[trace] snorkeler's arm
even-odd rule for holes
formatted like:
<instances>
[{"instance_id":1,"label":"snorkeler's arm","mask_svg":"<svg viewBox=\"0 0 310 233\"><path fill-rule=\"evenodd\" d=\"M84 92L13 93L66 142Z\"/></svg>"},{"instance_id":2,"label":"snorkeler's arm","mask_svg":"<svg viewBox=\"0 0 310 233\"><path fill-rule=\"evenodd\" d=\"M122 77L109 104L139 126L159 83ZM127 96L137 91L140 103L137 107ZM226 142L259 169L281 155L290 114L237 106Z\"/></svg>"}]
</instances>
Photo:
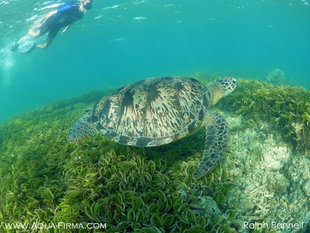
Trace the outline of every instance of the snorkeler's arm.
<instances>
[{"instance_id":1,"label":"snorkeler's arm","mask_svg":"<svg viewBox=\"0 0 310 233\"><path fill-rule=\"evenodd\" d=\"M62 34L63 34L69 29L72 24L72 23L66 27L62 32Z\"/></svg>"}]
</instances>

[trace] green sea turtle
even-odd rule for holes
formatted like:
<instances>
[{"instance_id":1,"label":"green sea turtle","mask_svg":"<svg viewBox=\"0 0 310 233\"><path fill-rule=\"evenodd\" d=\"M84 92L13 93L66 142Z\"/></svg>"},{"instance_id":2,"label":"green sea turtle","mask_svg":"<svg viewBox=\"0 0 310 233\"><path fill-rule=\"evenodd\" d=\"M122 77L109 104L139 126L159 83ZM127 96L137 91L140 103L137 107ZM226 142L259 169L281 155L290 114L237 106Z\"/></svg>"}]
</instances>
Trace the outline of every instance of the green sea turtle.
<instances>
[{"instance_id":1,"label":"green sea turtle","mask_svg":"<svg viewBox=\"0 0 310 233\"><path fill-rule=\"evenodd\" d=\"M175 141L195 132L205 126L206 128L206 140L202 162L195 172L194 177L199 178L208 173L221 159L226 148L229 135L229 131L226 121L221 115L209 112L208 107L215 104L220 99L234 90L237 85L237 80L233 78L224 78L214 82L207 87L197 80L192 78L174 77L160 77L142 80L123 87L111 94L102 98L94 107L74 124L67 135L68 140L72 142L78 141L87 136L93 135L99 132L109 139L120 144L129 145L140 147L150 147L163 145Z\"/></svg>"}]
</instances>

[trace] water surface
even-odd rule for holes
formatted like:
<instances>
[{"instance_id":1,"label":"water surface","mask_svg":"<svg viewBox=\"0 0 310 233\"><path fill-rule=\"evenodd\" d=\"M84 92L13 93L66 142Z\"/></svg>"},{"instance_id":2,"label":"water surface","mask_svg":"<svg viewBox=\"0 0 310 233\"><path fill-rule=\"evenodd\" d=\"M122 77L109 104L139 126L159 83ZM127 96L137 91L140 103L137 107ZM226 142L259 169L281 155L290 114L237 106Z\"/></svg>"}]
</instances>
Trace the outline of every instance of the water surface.
<instances>
[{"instance_id":1,"label":"water surface","mask_svg":"<svg viewBox=\"0 0 310 233\"><path fill-rule=\"evenodd\" d=\"M203 71L226 75L264 80L269 72L277 68L281 69L288 78L292 79L298 84L310 89L310 61L309 57L310 45L310 5L308 0L266 1L262 0L240 1L222 0L215 1L197 0L148 0L112 1L94 0L93 8L78 22L74 23L67 33L58 36L47 50L38 50L26 55L13 53L8 50L10 45L24 35L35 22L51 10L60 1L8 0L0 0L0 121L17 113L64 98L75 96L93 90L123 85L137 80L155 76L180 75Z\"/></svg>"}]
</instances>

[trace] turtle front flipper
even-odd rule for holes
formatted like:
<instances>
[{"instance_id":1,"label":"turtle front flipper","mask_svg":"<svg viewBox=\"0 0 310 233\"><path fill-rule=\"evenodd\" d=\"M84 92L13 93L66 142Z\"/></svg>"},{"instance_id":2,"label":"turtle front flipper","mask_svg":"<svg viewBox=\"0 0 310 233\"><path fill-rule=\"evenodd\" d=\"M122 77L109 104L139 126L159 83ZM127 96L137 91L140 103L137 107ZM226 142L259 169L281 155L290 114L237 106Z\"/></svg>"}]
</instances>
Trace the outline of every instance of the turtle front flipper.
<instances>
[{"instance_id":1,"label":"turtle front flipper","mask_svg":"<svg viewBox=\"0 0 310 233\"><path fill-rule=\"evenodd\" d=\"M89 116L88 112L87 114L78 120L77 121L71 128L68 133L67 138L70 142L76 142L81 140L86 137L91 136L97 133L99 133L98 132L94 126L88 122Z\"/></svg>"},{"instance_id":2,"label":"turtle front flipper","mask_svg":"<svg viewBox=\"0 0 310 233\"><path fill-rule=\"evenodd\" d=\"M204 176L216 166L222 158L228 143L229 136L229 132L228 125L225 119L219 114L208 113L207 118L206 135L206 139L205 148L203 154L203 158L202 162L196 170L194 174L194 178L200 178Z\"/></svg>"}]
</instances>

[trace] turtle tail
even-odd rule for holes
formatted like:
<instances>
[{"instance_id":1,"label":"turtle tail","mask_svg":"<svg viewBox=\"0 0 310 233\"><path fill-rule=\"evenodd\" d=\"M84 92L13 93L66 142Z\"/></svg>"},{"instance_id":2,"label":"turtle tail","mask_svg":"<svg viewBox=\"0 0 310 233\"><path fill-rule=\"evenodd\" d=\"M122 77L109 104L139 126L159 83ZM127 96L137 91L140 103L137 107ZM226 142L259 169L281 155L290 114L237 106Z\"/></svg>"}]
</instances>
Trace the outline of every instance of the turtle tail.
<instances>
[{"instance_id":1,"label":"turtle tail","mask_svg":"<svg viewBox=\"0 0 310 233\"><path fill-rule=\"evenodd\" d=\"M85 116L81 118L77 121L76 122L69 131L67 135L67 139L71 142L76 142L81 140L87 137L94 135L98 132L87 120L89 118L87 113Z\"/></svg>"},{"instance_id":2,"label":"turtle tail","mask_svg":"<svg viewBox=\"0 0 310 233\"><path fill-rule=\"evenodd\" d=\"M227 146L228 141L229 137L229 132L228 125L225 119L220 114L216 114L208 113L208 117L206 129L206 139L205 148L203 154L203 158L202 162L196 170L194 174L194 178L201 178L213 169L222 159Z\"/></svg>"}]
</instances>

